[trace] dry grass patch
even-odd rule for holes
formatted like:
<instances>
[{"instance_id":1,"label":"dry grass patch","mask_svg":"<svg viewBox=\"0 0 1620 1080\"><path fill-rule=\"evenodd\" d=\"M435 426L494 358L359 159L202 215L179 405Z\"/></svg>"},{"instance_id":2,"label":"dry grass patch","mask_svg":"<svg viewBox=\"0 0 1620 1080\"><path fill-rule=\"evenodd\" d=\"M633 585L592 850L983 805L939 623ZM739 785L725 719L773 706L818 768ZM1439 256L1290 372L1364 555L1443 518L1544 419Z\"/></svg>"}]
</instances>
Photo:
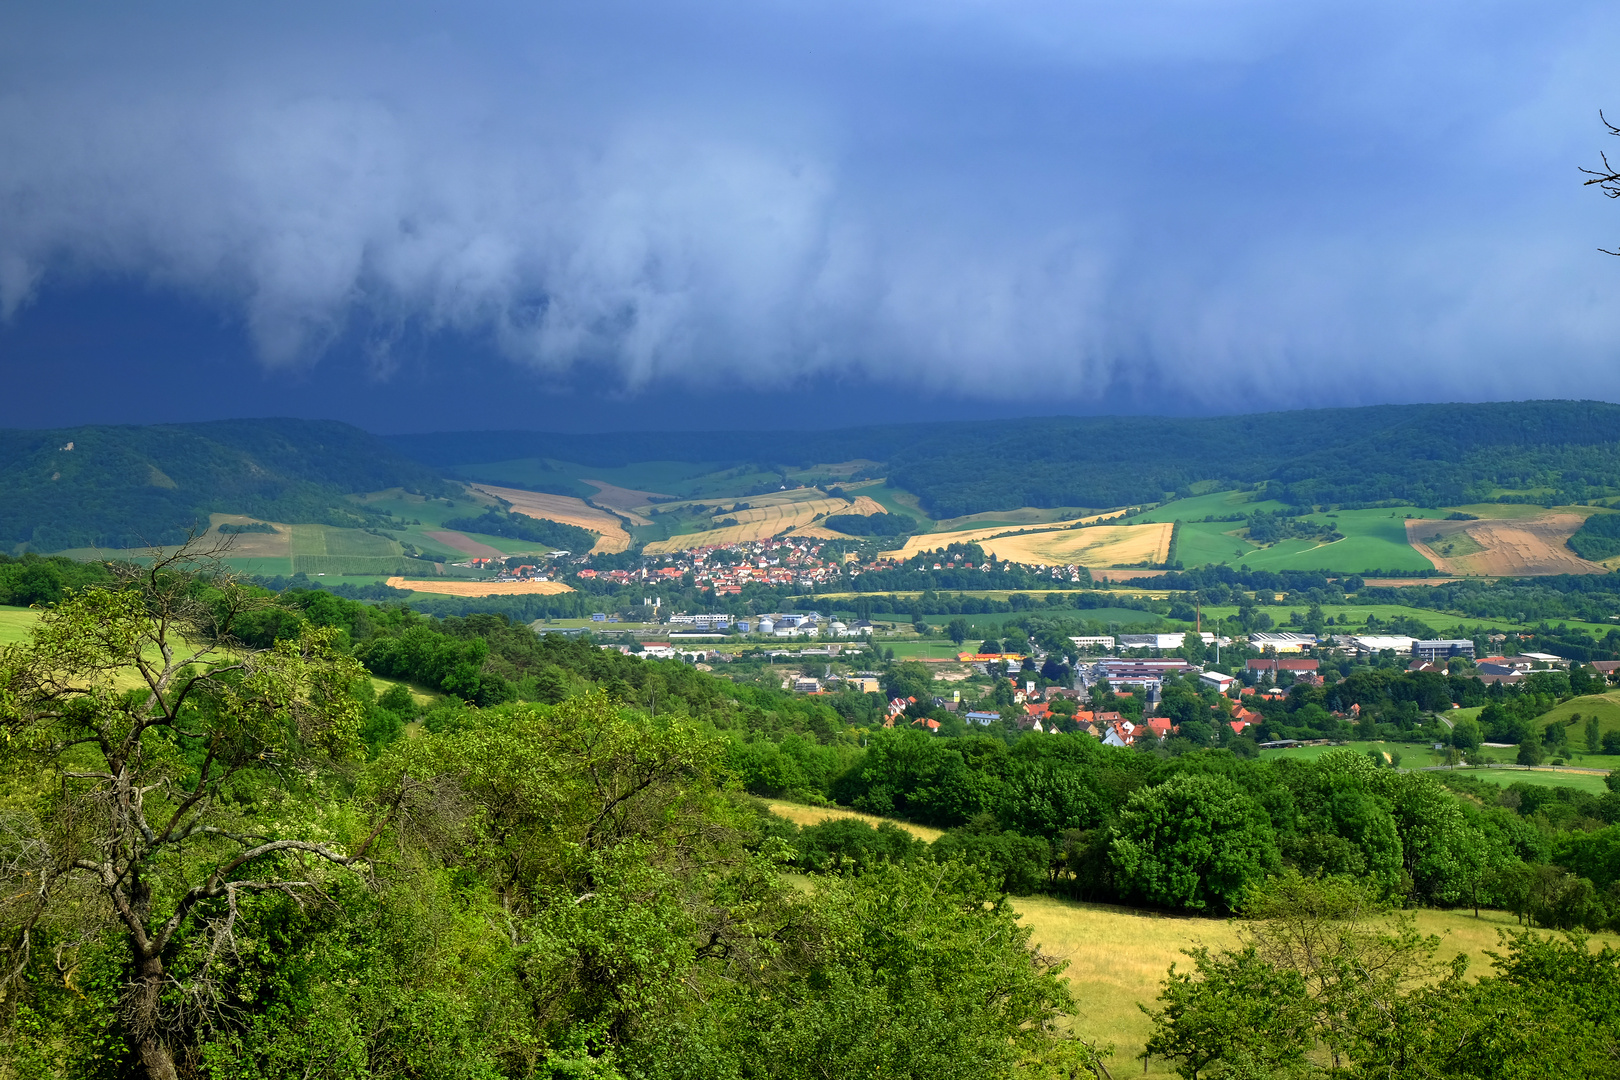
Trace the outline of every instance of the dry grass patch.
<instances>
[{"instance_id":1,"label":"dry grass patch","mask_svg":"<svg viewBox=\"0 0 1620 1080\"><path fill-rule=\"evenodd\" d=\"M471 485L474 489L510 503L512 511L528 516L577 526L598 533L599 538L591 549L593 553L615 553L627 550L632 543L619 518L607 511L591 506L582 499L486 485Z\"/></svg>"},{"instance_id":2,"label":"dry grass patch","mask_svg":"<svg viewBox=\"0 0 1620 1080\"><path fill-rule=\"evenodd\" d=\"M737 524L675 537L646 544L645 554L657 554L761 540L805 529L820 515L864 512L851 509L850 504L839 498L820 498L773 502L736 511L714 514L715 522L734 519ZM800 532L796 535L815 535L824 538L836 538L841 535L821 528L817 533ZM881 509L873 500L863 499L868 502Z\"/></svg>"},{"instance_id":3,"label":"dry grass patch","mask_svg":"<svg viewBox=\"0 0 1620 1080\"><path fill-rule=\"evenodd\" d=\"M561 582L553 581L461 581L448 579L422 580L406 579L402 577L389 577L385 583L390 587L417 592L462 596L479 596L535 594L547 595L574 592L572 588Z\"/></svg>"},{"instance_id":4,"label":"dry grass patch","mask_svg":"<svg viewBox=\"0 0 1620 1080\"><path fill-rule=\"evenodd\" d=\"M1173 530L1172 522L1123 526L1098 526L1054 532L1026 533L977 541L985 551L1005 560L1045 565L1107 565L1166 561Z\"/></svg>"},{"instance_id":5,"label":"dry grass patch","mask_svg":"<svg viewBox=\"0 0 1620 1080\"><path fill-rule=\"evenodd\" d=\"M844 819L855 819L864 821L874 827L885 821L898 826L925 841L931 843L943 834L942 830L863 813L839 807L814 807L779 801L770 801L766 804L773 813L802 826L815 825L827 820Z\"/></svg>"},{"instance_id":6,"label":"dry grass patch","mask_svg":"<svg viewBox=\"0 0 1620 1080\"><path fill-rule=\"evenodd\" d=\"M1026 529L1037 528L1044 532L1067 530L1094 522L1108 515L1094 515L1087 517L1028 525L1004 525L962 530L926 533L909 538L903 547L893 554L899 558L909 558L917 554L942 548L951 544L983 543L987 539L1001 537Z\"/></svg>"},{"instance_id":7,"label":"dry grass patch","mask_svg":"<svg viewBox=\"0 0 1620 1080\"><path fill-rule=\"evenodd\" d=\"M228 543L230 549L225 554L232 558L286 558L292 555L293 526L285 523L268 522L247 515L229 514L211 514L210 518L209 543L217 539ZM276 529L275 533L252 532L248 533L222 534L217 531L222 524L245 525L253 523L267 524Z\"/></svg>"}]
</instances>

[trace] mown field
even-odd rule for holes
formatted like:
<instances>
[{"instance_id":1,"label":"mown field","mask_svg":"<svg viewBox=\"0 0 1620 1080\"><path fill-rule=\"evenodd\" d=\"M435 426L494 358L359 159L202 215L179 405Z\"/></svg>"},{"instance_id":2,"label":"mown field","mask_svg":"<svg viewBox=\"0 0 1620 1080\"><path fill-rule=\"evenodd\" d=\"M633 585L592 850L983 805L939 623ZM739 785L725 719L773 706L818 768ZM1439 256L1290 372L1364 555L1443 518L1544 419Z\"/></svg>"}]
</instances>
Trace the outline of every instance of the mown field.
<instances>
[{"instance_id":1,"label":"mown field","mask_svg":"<svg viewBox=\"0 0 1620 1080\"><path fill-rule=\"evenodd\" d=\"M32 609L15 607L0 606L0 644L8 644L25 640L30 629L38 617L38 613Z\"/></svg>"},{"instance_id":2,"label":"mown field","mask_svg":"<svg viewBox=\"0 0 1620 1080\"><path fill-rule=\"evenodd\" d=\"M1235 919L1189 917L1123 907L1036 896L1011 899L1022 923L1032 929L1032 940L1043 952L1067 962L1066 976L1079 1009L1070 1021L1074 1032L1091 1041L1113 1044L1115 1051L1107 1066L1121 1080L1139 1075L1164 1080L1177 1075L1164 1061L1150 1060L1142 1073L1139 1058L1152 1026L1138 1005L1153 1003L1170 964L1188 965L1182 951L1202 944L1214 949L1237 946L1242 923ZM1419 909L1411 912L1419 931L1442 939L1437 958L1444 964L1461 953L1473 958L1469 969L1478 975L1489 970L1485 951L1499 948L1499 932L1518 928L1510 913L1486 910L1477 919L1472 912ZM841 808L819 808L775 801L769 804L774 813L805 826L830 818L856 818L875 824L882 819ZM938 830L895 822L930 843L941 834ZM1598 933L1593 944L1620 945L1620 936Z\"/></svg>"}]
</instances>

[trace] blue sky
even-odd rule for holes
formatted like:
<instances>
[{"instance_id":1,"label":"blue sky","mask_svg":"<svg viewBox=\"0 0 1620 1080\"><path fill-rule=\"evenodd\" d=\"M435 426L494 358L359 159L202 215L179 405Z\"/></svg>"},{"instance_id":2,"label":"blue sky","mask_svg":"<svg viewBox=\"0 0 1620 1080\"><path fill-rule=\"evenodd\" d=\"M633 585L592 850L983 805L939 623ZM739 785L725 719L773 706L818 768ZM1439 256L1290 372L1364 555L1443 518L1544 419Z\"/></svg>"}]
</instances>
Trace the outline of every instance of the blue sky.
<instances>
[{"instance_id":1,"label":"blue sky","mask_svg":"<svg viewBox=\"0 0 1620 1080\"><path fill-rule=\"evenodd\" d=\"M1215 412L1374 402L1570 396L1620 400L1620 262L1596 251L1620 243L1620 208L1579 183L1607 142L1596 113L1620 114L1620 9L1613 4L1196 2L608 3L259 5L10 3L0 14L0 360L14 391L0 399L0 424L23 426L295 413L349 419L380 431L467 427L759 426L1092 411Z\"/></svg>"}]
</instances>

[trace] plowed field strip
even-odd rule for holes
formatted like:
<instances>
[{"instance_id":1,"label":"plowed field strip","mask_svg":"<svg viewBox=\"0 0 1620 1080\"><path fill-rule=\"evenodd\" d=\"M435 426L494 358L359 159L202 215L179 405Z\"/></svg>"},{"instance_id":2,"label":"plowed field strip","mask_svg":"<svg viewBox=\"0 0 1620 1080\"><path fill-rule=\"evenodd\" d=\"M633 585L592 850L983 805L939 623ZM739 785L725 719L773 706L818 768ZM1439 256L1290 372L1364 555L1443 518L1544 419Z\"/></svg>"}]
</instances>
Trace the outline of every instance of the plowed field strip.
<instances>
[{"instance_id":1,"label":"plowed field strip","mask_svg":"<svg viewBox=\"0 0 1620 1080\"><path fill-rule=\"evenodd\" d=\"M1461 522L1407 520L1407 537L1413 547L1446 573L1488 576L1541 576L1559 574L1607 573L1606 568L1578 557L1565 543L1582 525L1585 516L1573 513L1549 513L1537 518L1487 519ZM1459 534L1483 549L1471 554L1448 557L1441 552L1448 538Z\"/></svg>"}]
</instances>

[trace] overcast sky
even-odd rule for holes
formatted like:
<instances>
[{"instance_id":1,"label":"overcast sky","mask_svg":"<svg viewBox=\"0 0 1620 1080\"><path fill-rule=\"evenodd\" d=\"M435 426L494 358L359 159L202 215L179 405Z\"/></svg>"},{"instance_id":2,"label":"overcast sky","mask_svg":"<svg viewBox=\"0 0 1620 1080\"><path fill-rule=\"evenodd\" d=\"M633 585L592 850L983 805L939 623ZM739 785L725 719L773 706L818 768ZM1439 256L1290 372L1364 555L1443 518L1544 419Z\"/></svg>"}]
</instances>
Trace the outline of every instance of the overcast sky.
<instances>
[{"instance_id":1,"label":"overcast sky","mask_svg":"<svg viewBox=\"0 0 1620 1080\"><path fill-rule=\"evenodd\" d=\"M0 424L21 426L294 413L351 419L381 431L457 427L734 426L1100 410L1215 412L1390 401L1620 396L1620 262L1596 250L1620 245L1620 207L1579 182L1607 145L1597 110L1620 116L1620 4L1152 0L648 3L49 4L15 0L0 10L0 357L12 392L0 395Z\"/></svg>"}]
</instances>

